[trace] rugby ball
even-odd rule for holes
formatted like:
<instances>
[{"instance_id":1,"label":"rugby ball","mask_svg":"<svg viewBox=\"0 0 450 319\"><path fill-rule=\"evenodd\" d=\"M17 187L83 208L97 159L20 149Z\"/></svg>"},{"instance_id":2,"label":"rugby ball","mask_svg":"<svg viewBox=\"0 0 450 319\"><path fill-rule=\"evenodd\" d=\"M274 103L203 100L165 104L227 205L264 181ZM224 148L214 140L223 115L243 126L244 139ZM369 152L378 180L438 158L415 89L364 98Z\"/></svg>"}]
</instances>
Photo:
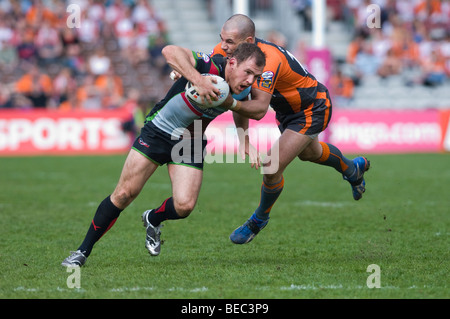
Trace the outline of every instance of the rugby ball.
<instances>
[{"instance_id":1,"label":"rugby ball","mask_svg":"<svg viewBox=\"0 0 450 319\"><path fill-rule=\"evenodd\" d=\"M188 100L193 104L203 109L216 107L222 104L226 99L230 91L229 85L222 77L212 74L205 73L201 76L209 76L214 78L218 81L214 85L219 89L220 93L217 101L212 101L209 104L205 99L205 102L203 103L200 96L197 92L196 87L189 82L186 85L185 90L185 94Z\"/></svg>"}]
</instances>

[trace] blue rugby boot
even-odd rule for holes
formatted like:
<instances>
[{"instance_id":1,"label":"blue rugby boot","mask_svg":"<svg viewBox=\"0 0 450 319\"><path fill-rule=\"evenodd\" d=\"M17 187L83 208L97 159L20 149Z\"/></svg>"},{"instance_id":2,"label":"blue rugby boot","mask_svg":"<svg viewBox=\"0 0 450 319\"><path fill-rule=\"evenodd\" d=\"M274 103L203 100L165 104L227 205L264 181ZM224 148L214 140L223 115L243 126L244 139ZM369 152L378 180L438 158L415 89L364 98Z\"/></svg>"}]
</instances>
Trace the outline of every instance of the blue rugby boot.
<instances>
[{"instance_id":1,"label":"blue rugby boot","mask_svg":"<svg viewBox=\"0 0 450 319\"><path fill-rule=\"evenodd\" d=\"M364 157L358 157L352 160L356 168L355 175L350 178L343 176L344 180L347 180L351 184L353 196L354 200L358 200L362 198L362 195L365 191L365 186L364 173L369 170L370 166L370 162Z\"/></svg>"},{"instance_id":2,"label":"blue rugby boot","mask_svg":"<svg viewBox=\"0 0 450 319\"><path fill-rule=\"evenodd\" d=\"M238 244L244 244L250 242L267 224L269 220L262 220L256 217L255 212L243 225L239 227L230 235L230 239L233 243Z\"/></svg>"}]
</instances>

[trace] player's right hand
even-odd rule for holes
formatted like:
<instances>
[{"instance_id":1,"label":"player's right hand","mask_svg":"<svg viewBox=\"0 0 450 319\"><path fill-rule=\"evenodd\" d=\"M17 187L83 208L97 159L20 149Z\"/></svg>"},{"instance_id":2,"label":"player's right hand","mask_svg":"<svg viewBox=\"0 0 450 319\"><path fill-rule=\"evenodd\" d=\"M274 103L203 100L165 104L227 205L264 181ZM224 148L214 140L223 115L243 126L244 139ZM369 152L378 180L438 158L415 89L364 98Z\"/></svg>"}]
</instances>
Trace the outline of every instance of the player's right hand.
<instances>
[{"instance_id":1,"label":"player's right hand","mask_svg":"<svg viewBox=\"0 0 450 319\"><path fill-rule=\"evenodd\" d=\"M200 95L202 102L208 101L206 102L210 105L212 101L217 101L220 94L220 90L213 84L218 82L215 78L208 76L201 76L198 82L194 84L196 88L197 92Z\"/></svg>"}]
</instances>

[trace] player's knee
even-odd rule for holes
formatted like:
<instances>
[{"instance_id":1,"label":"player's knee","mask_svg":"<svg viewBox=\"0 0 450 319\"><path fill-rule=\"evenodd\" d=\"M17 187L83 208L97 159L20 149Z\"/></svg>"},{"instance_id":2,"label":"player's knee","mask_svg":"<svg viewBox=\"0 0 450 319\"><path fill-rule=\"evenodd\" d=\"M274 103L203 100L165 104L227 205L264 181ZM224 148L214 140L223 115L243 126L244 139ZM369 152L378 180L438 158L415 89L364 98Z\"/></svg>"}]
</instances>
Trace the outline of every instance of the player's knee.
<instances>
[{"instance_id":1,"label":"player's knee","mask_svg":"<svg viewBox=\"0 0 450 319\"><path fill-rule=\"evenodd\" d=\"M274 184L279 183L283 176L280 174L265 174L263 179L266 184Z\"/></svg>"},{"instance_id":2,"label":"player's knee","mask_svg":"<svg viewBox=\"0 0 450 319\"><path fill-rule=\"evenodd\" d=\"M298 158L303 161L312 161L316 160L310 155L312 154L306 153L305 154L303 153L299 155L298 154Z\"/></svg>"},{"instance_id":3,"label":"player's knee","mask_svg":"<svg viewBox=\"0 0 450 319\"><path fill-rule=\"evenodd\" d=\"M321 156L321 152L317 152L311 149L307 148L302 153L298 155L298 158L303 161L305 161L316 162Z\"/></svg>"},{"instance_id":4,"label":"player's knee","mask_svg":"<svg viewBox=\"0 0 450 319\"><path fill-rule=\"evenodd\" d=\"M116 189L113 193L111 197L112 200L114 204L118 207L123 209L129 205L138 195L138 193L127 189Z\"/></svg>"},{"instance_id":5,"label":"player's knee","mask_svg":"<svg viewBox=\"0 0 450 319\"><path fill-rule=\"evenodd\" d=\"M181 218L185 218L188 217L193 210L195 206L195 201L189 200L174 200L174 206L177 213Z\"/></svg>"}]
</instances>

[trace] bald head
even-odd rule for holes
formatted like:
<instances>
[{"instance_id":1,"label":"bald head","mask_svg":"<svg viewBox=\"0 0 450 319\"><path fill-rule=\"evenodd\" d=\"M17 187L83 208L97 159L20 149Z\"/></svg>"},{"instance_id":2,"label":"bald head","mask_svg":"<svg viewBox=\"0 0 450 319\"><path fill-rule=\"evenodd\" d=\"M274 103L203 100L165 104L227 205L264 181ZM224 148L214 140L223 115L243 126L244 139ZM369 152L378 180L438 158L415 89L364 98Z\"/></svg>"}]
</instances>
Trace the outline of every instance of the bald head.
<instances>
[{"instance_id":1,"label":"bald head","mask_svg":"<svg viewBox=\"0 0 450 319\"><path fill-rule=\"evenodd\" d=\"M255 27L254 23L250 18L245 15L241 14L235 14L228 19L224 24L221 31L220 35L221 41L221 48L225 52L227 56L232 56L234 51L240 43L246 42L251 43L255 43Z\"/></svg>"},{"instance_id":2,"label":"bald head","mask_svg":"<svg viewBox=\"0 0 450 319\"><path fill-rule=\"evenodd\" d=\"M228 19L223 26L223 30L227 32L236 32L240 39L243 40L249 37L254 38L255 36L255 25L253 21L247 16L242 14L235 14Z\"/></svg>"}]
</instances>

